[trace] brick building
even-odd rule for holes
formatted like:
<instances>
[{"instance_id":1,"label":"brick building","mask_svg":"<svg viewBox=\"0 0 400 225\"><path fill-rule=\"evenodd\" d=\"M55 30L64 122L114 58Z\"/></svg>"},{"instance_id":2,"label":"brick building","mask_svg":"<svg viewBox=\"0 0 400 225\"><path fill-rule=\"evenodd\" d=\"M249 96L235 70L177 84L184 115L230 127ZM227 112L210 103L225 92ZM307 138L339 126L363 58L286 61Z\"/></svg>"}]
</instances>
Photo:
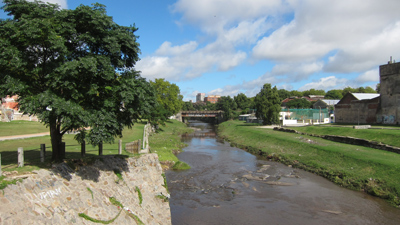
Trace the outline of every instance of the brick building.
<instances>
[{"instance_id":1,"label":"brick building","mask_svg":"<svg viewBox=\"0 0 400 225\"><path fill-rule=\"evenodd\" d=\"M217 95L209 95L209 96L204 98L205 103L206 102L217 103L218 101L221 96Z\"/></svg>"},{"instance_id":2,"label":"brick building","mask_svg":"<svg viewBox=\"0 0 400 225\"><path fill-rule=\"evenodd\" d=\"M378 111L380 100L380 94L358 93L352 93L348 92L335 106L335 122L340 123L363 124L370 123L376 123L376 116Z\"/></svg>"}]
</instances>

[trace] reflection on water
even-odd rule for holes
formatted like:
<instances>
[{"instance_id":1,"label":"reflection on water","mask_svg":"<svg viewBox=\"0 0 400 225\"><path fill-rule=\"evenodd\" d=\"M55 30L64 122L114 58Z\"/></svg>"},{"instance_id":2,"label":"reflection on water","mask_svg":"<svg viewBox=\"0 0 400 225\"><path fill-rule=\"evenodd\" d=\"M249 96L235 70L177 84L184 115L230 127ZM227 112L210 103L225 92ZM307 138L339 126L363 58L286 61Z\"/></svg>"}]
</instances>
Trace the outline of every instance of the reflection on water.
<instances>
[{"instance_id":1,"label":"reflection on water","mask_svg":"<svg viewBox=\"0 0 400 225\"><path fill-rule=\"evenodd\" d=\"M391 207L383 201L360 192L356 192L339 187L325 179L304 171L288 167L282 164L261 159L242 150L230 147L229 143L218 142L214 136L203 135L214 133L213 127L208 124L192 121L190 125L196 128L197 135L181 137L189 145L177 156L181 160L188 163L192 168L186 171L170 171L166 172L171 197L170 202L173 224L400 224L400 211Z\"/></svg>"}]
</instances>

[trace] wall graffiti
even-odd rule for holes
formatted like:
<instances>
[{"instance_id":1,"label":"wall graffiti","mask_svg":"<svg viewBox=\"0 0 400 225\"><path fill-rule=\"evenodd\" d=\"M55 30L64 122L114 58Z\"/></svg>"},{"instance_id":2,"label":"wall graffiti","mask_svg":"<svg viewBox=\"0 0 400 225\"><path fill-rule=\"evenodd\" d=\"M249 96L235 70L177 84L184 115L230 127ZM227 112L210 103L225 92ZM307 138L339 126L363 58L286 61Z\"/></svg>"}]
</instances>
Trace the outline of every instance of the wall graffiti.
<instances>
[{"instance_id":1,"label":"wall graffiti","mask_svg":"<svg viewBox=\"0 0 400 225\"><path fill-rule=\"evenodd\" d=\"M24 194L26 198L33 201L44 200L50 198L52 199L53 198L60 195L62 193L61 191L61 187L59 188L55 188L57 189L41 192L37 194Z\"/></svg>"},{"instance_id":2,"label":"wall graffiti","mask_svg":"<svg viewBox=\"0 0 400 225\"><path fill-rule=\"evenodd\" d=\"M396 120L395 121L395 116L393 115L383 115L382 118L382 122L385 124L395 124Z\"/></svg>"}]
</instances>

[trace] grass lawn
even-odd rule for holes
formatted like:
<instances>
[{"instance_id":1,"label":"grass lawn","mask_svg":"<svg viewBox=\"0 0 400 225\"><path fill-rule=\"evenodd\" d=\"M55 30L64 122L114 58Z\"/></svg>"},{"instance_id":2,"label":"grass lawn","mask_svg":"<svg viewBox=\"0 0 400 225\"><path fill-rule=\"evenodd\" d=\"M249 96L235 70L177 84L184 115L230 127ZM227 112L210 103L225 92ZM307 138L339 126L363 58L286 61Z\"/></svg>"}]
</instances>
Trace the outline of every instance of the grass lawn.
<instances>
[{"instance_id":1,"label":"grass lawn","mask_svg":"<svg viewBox=\"0 0 400 225\"><path fill-rule=\"evenodd\" d=\"M39 122L32 121L28 121L14 120L15 121L7 122L0 122L0 136L9 136L16 135L31 134L38 133L49 132L49 128L48 128L43 124Z\"/></svg>"},{"instance_id":2,"label":"grass lawn","mask_svg":"<svg viewBox=\"0 0 400 225\"><path fill-rule=\"evenodd\" d=\"M364 191L372 195L381 197L387 200L396 206L400 206L400 154L364 147L339 143L326 140L319 138L290 133L280 132L269 129L263 129L257 128L238 121L229 121L219 125L218 132L220 136L228 140L234 145L246 149L250 152L263 155L268 158L321 175L338 184L351 189ZM320 132L326 132L326 134L332 134L337 132L329 129L342 129L326 127L327 131L322 127ZM387 138L388 142L391 138Z\"/></svg>"},{"instance_id":3,"label":"grass lawn","mask_svg":"<svg viewBox=\"0 0 400 225\"><path fill-rule=\"evenodd\" d=\"M21 172L39 168L46 168L50 166L51 153L51 145L50 136L42 136L44 137L39 137L15 140L0 141L0 151L2 163L2 170L5 171L16 170ZM77 159L81 158L81 145L75 140L73 134L65 134L62 139L66 144L66 159ZM143 138L143 130L145 123L136 123L131 129L124 129L122 138L123 149L125 148L125 144ZM103 155L109 155L118 154L118 142L119 138L116 138L114 144L103 144ZM25 167L21 168L17 168L17 151L18 147L23 147L24 151ZM98 155L98 146L86 145L86 157L93 157ZM40 163L40 144L46 144L46 163ZM15 130L23 131L22 127L35 122L30 122L26 123L14 123ZM133 155L129 153L123 150L123 154L128 155ZM40 131L39 127L36 131ZM31 126L36 126L41 123ZM15 121L8 123L11 124Z\"/></svg>"},{"instance_id":4,"label":"grass lawn","mask_svg":"<svg viewBox=\"0 0 400 225\"><path fill-rule=\"evenodd\" d=\"M331 135L346 136L364 139L379 142L393 146L400 147L400 127L394 127L398 129L354 129L350 127L328 126L322 125L320 126L315 126L293 127L288 128L297 131L310 134L327 135ZM390 128L389 126L384 128Z\"/></svg>"},{"instance_id":5,"label":"grass lawn","mask_svg":"<svg viewBox=\"0 0 400 225\"><path fill-rule=\"evenodd\" d=\"M194 132L193 130L187 127L184 123L174 120L170 120L165 123L165 126L160 126L160 129L155 133L150 136L149 140L151 152L157 153L162 164L167 165L178 167L181 169L187 168L188 165L179 161L179 159L175 156L174 152L178 152L187 145L181 141L181 134Z\"/></svg>"}]
</instances>

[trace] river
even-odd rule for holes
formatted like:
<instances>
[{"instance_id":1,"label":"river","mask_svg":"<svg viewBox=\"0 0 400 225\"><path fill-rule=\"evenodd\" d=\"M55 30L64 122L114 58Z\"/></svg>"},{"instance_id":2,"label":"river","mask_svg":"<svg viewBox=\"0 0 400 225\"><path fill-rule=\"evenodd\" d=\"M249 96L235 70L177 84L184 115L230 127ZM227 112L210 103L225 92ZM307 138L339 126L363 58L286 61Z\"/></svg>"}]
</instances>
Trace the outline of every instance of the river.
<instances>
[{"instance_id":1,"label":"river","mask_svg":"<svg viewBox=\"0 0 400 225\"><path fill-rule=\"evenodd\" d=\"M190 165L191 169L184 171L167 171L166 175L171 196L170 205L173 225L186 224L190 225L205 224L300 224L315 225L346 224L383 224L396 225L400 224L400 211L382 200L360 192L353 191L340 187L325 179L308 172L264 159L259 158L241 149L230 147L229 143L218 141L215 136L215 132L212 125L196 121L191 121L190 126L195 127L196 131L193 135L182 137L188 145L182 153L178 154L178 158Z\"/></svg>"}]
</instances>

